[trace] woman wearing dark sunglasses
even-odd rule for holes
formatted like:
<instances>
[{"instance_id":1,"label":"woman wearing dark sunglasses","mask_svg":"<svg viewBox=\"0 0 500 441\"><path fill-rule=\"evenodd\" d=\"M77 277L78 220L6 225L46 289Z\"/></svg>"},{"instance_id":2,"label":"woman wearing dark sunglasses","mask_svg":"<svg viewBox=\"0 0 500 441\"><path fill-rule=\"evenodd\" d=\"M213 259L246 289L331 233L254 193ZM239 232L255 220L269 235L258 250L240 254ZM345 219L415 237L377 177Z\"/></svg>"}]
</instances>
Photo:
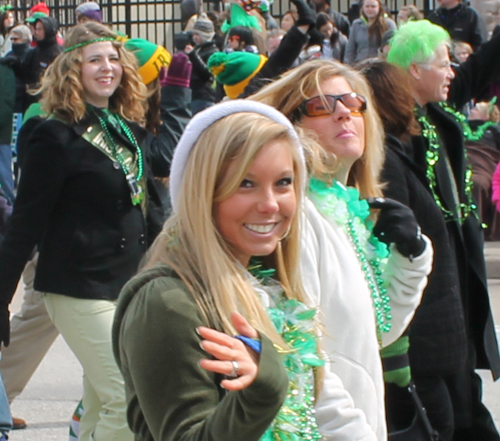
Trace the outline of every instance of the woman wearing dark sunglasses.
<instances>
[{"instance_id":1,"label":"woman wearing dark sunglasses","mask_svg":"<svg viewBox=\"0 0 500 441\"><path fill-rule=\"evenodd\" d=\"M428 239L420 235L418 225L411 210L399 203L382 198L379 176L384 159L383 130L378 116L371 104L371 91L364 78L348 66L325 60L316 60L298 67L264 88L251 98L271 105L280 110L308 135L306 150L315 151L309 158L317 158L319 153L322 160L309 160L310 175L304 234L302 272L307 291L322 310L324 331L322 346L328 355L332 371L337 374L344 387L344 396L339 396L338 418L331 422L338 430L338 440L387 440L384 400L384 385L380 349L397 341L411 320L420 301L432 264L432 248ZM397 354L406 341L396 343L393 352ZM352 408L346 412L346 396ZM370 208L378 209L375 214Z\"/></svg>"}]
</instances>

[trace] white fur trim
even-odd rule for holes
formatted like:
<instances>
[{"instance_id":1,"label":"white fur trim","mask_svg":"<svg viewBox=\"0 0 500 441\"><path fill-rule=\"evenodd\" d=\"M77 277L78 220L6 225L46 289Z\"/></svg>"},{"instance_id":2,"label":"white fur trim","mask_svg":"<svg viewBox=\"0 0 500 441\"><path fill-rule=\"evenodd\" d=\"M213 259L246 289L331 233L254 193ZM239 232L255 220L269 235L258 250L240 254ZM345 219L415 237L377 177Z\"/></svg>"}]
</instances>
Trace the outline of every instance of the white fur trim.
<instances>
[{"instance_id":1,"label":"white fur trim","mask_svg":"<svg viewBox=\"0 0 500 441\"><path fill-rule=\"evenodd\" d=\"M290 135L295 141L302 161L303 167L301 171L304 183L306 179L306 171L304 153L299 141L298 136L292 124L285 115L272 107L265 104L254 101L240 99L223 102L210 107L195 115L187 125L178 143L174 153L172 162L169 182L171 202L174 212L178 211L178 197L186 166L190 153L194 145L205 130L217 121L234 113L245 112L260 114L274 121L287 127Z\"/></svg>"}]
</instances>

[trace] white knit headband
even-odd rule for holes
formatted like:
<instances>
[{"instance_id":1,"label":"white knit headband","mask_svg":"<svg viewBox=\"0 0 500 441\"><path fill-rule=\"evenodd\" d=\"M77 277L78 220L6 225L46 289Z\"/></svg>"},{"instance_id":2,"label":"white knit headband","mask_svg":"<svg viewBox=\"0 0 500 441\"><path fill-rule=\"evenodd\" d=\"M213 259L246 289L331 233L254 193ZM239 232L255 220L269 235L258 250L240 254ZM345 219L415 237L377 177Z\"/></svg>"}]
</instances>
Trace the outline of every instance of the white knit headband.
<instances>
[{"instance_id":1,"label":"white knit headband","mask_svg":"<svg viewBox=\"0 0 500 441\"><path fill-rule=\"evenodd\" d=\"M175 150L172 162L169 182L171 202L173 208L173 212L177 212L179 204L178 197L186 166L191 150L203 132L213 124L224 117L237 113L244 112L260 114L279 124L286 126L290 137L295 141L302 163L302 170L300 170L305 182L306 174L306 169L304 155L298 136L292 124L285 115L272 107L265 104L254 101L246 100L230 100L212 106L197 114L190 120L183 133Z\"/></svg>"}]
</instances>

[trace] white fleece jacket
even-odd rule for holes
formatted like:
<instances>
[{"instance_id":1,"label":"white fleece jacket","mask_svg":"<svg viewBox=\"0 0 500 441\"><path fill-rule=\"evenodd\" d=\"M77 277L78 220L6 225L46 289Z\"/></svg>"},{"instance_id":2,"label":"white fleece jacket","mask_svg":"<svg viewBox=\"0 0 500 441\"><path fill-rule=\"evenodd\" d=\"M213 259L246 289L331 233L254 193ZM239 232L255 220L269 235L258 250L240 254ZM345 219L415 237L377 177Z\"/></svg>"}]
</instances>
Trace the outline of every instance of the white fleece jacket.
<instances>
[{"instance_id":1,"label":"white fleece jacket","mask_svg":"<svg viewBox=\"0 0 500 441\"><path fill-rule=\"evenodd\" d=\"M370 291L358 259L344 229L333 220L329 221L319 213L312 202L307 198L305 207L302 261L302 275L310 303L320 308L323 333L321 344L329 362L322 391L316 409L319 427L326 440L345 441L387 441L387 432L385 416L383 373L375 322L375 314ZM383 345L387 346L399 338L410 322L420 301L432 267L433 251L430 240L425 238L427 245L423 253L411 262L393 248L385 277L392 280L387 292L391 299L392 331L383 335Z\"/></svg>"}]
</instances>

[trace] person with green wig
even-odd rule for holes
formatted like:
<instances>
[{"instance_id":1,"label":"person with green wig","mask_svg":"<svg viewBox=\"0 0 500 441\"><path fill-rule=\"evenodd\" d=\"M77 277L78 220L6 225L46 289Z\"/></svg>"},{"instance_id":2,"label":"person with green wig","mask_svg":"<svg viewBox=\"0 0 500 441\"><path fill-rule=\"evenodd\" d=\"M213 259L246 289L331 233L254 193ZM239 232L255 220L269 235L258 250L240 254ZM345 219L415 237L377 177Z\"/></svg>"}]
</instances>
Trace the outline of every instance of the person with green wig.
<instances>
[{"instance_id":1,"label":"person with green wig","mask_svg":"<svg viewBox=\"0 0 500 441\"><path fill-rule=\"evenodd\" d=\"M453 251L442 256L441 270L433 274L434 282L452 287L458 300L456 308L451 308L445 300L445 291L426 302L426 296L410 330L410 364L419 395L428 413L429 419L443 441L500 440L499 435L489 411L481 401L481 380L474 369L489 369L496 380L500 377L500 358L490 306L483 250L483 232L472 193L472 174L465 157L465 117L456 110L477 96L500 71L500 37L495 37L484 45L465 62L452 68L449 53L451 40L446 30L426 20L409 22L397 31L391 40L387 60L403 68L409 82L411 94L415 100L414 115L421 132L412 136L404 147L405 163L425 186L426 195L414 192L412 196L413 204L428 194L432 196L436 209L432 215L429 209L426 216L435 216L435 224L445 222L447 232L435 238L441 246L445 241ZM399 199L408 182L393 171L385 191L387 197ZM442 319L441 326L454 328L454 332L436 334L432 331L442 307L450 313ZM393 109L395 113L401 112L406 104L403 98L399 109ZM459 274L452 277L450 271L456 265ZM422 225L422 233L432 236ZM456 319L450 324L450 316Z\"/></svg>"}]
</instances>

